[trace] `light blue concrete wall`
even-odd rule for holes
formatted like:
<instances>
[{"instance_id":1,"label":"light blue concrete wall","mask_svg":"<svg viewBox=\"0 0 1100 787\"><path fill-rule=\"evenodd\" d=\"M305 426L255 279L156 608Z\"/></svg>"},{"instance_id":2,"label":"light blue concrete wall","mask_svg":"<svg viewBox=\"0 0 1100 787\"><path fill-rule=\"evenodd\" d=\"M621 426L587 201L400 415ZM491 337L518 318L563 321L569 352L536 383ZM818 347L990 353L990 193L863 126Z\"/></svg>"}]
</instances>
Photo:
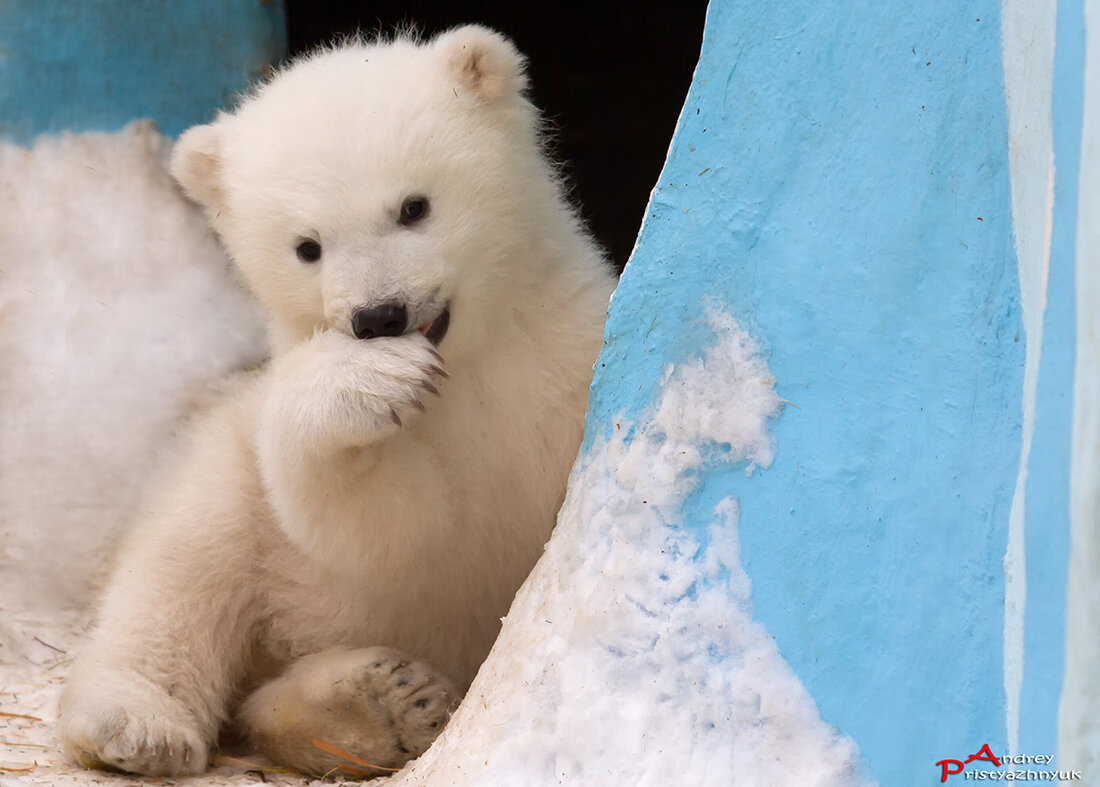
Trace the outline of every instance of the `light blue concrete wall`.
<instances>
[{"instance_id":1,"label":"light blue concrete wall","mask_svg":"<svg viewBox=\"0 0 1100 787\"><path fill-rule=\"evenodd\" d=\"M204 122L285 53L284 8L279 0L189 0L172 4L155 0L3 0L0 9L0 138L27 145L38 133L66 131L112 131L138 118L153 118L166 134L175 135L192 124Z\"/></svg>"},{"instance_id":2,"label":"light blue concrete wall","mask_svg":"<svg viewBox=\"0 0 1100 787\"><path fill-rule=\"evenodd\" d=\"M707 341L700 301L717 295L766 348L780 395L792 403L775 425L776 461L761 473L712 467L685 511L688 522L708 523L715 502L731 492L741 499L741 554L754 586L755 610L815 699L823 718L859 743L870 772L885 785L929 784L939 779L938 759L964 759L988 743L998 755L1008 749L1004 650L1006 533L1020 459L1025 345L1012 218L1000 3L800 1L766 4L713 0L701 60L636 248L613 303L591 401L587 440L610 430L617 414L642 415L666 364L690 355ZM1076 200L1072 177L1059 181L1048 307L1028 492L1026 645L1020 751L1056 754L1068 530L1069 399L1073 380L1073 235ZM1060 73L1055 113L1057 165L1073 173L1080 126L1080 41L1059 45ZM1080 2L1061 3L1059 37L1080 38Z\"/></svg>"}]
</instances>

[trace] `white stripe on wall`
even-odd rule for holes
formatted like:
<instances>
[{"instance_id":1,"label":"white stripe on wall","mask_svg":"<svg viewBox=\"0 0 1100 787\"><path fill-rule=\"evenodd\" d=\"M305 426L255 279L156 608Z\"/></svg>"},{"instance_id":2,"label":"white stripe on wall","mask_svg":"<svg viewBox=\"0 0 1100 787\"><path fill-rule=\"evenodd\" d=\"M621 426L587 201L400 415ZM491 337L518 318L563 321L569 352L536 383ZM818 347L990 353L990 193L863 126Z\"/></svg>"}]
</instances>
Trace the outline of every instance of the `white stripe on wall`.
<instances>
[{"instance_id":1,"label":"white stripe on wall","mask_svg":"<svg viewBox=\"0 0 1100 787\"><path fill-rule=\"evenodd\" d=\"M1100 583L1100 0L1085 0L1086 36L1083 119L1076 248L1076 300L1077 320L1070 502L1071 536L1066 623L1066 664L1059 723L1059 766L1081 770L1090 779L1100 776Z\"/></svg>"},{"instance_id":2,"label":"white stripe on wall","mask_svg":"<svg viewBox=\"0 0 1100 787\"><path fill-rule=\"evenodd\" d=\"M1006 723L1010 753L1018 751L1020 700L1023 679L1024 619L1027 586L1024 544L1025 522L1025 490L1033 430L1051 242L1054 174L1051 109L1057 4L1046 0L1002 0L1002 36L1008 121L1011 192L1026 345L1023 403L1022 445L1017 483L1011 510L1005 564L1004 676L1007 705Z\"/></svg>"}]
</instances>

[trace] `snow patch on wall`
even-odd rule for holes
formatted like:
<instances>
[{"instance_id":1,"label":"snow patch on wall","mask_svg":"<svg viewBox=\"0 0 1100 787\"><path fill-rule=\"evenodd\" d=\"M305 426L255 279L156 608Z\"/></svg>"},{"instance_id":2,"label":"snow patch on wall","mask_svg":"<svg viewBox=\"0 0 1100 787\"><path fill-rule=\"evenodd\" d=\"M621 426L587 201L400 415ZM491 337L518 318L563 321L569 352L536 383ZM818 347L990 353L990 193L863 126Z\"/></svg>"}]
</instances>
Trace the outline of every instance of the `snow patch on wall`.
<instances>
[{"instance_id":1,"label":"snow patch on wall","mask_svg":"<svg viewBox=\"0 0 1100 787\"><path fill-rule=\"evenodd\" d=\"M696 538L683 520L683 501L703 483L708 467L741 461L767 467L774 455L767 424L782 408L770 370L751 339L732 318L710 305L707 320L718 339L701 355L667 367L652 415L636 425L617 419L608 438L600 436L577 463L556 530L545 554L517 596L498 641L457 713L435 746L390 785L430 784L548 784L850 785L863 782L856 745L821 720L813 700L784 660L767 630L752 618L750 582L740 563L737 501L729 496L716 505L703 538Z\"/></svg>"},{"instance_id":2,"label":"snow patch on wall","mask_svg":"<svg viewBox=\"0 0 1100 787\"><path fill-rule=\"evenodd\" d=\"M41 137L31 150L0 142L0 451L0 606L9 609L56 609L86 603L89 583L105 570L105 547L132 517L149 470L187 412L234 370L258 363L266 353L262 322L250 299L235 282L226 257L197 209L182 197L164 167L170 143L148 123L134 123L121 132Z\"/></svg>"}]
</instances>

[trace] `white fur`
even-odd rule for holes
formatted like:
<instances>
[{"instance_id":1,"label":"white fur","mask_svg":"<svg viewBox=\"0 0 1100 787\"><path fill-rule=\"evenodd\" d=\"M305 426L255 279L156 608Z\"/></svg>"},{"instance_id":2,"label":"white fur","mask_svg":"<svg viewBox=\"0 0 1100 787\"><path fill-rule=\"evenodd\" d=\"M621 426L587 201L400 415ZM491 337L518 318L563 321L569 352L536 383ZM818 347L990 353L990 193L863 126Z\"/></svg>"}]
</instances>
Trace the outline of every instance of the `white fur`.
<instances>
[{"instance_id":1,"label":"white fur","mask_svg":"<svg viewBox=\"0 0 1100 787\"><path fill-rule=\"evenodd\" d=\"M148 122L137 122L116 133L42 135L30 150L0 140L0 401L0 607L0 641L17 610L32 610L45 621L67 608L84 606L92 585L103 585L110 543L136 514L148 468L160 462L185 416L234 370L258 365L267 353L262 316L242 290L200 211L184 199L165 169L171 144Z\"/></svg>"},{"instance_id":2,"label":"white fur","mask_svg":"<svg viewBox=\"0 0 1100 787\"><path fill-rule=\"evenodd\" d=\"M220 724L234 713L235 700L309 653L381 645L428 663L463 693L489 649L514 594L548 539L581 436L592 365L614 276L566 203L557 177L539 149L537 113L524 98L522 60L507 40L482 28L466 26L422 45L408 40L348 45L301 60L245 100L237 110L182 136L173 157L173 174L201 203L268 315L274 358L264 371L239 381L225 401L195 424L177 469L160 485L128 546L106 595L94 639L74 666L62 703L58 728L71 753L81 761L160 775L201 771ZM419 332L362 341L351 334L352 310L394 299L407 304L412 328L428 325L448 303L453 319L437 353ZM408 227L397 222L401 202L411 194L429 197L428 218ZM302 237L321 241L321 261L305 265L294 252ZM341 656L315 663L333 664L330 685L340 684L355 658Z\"/></svg>"}]
</instances>

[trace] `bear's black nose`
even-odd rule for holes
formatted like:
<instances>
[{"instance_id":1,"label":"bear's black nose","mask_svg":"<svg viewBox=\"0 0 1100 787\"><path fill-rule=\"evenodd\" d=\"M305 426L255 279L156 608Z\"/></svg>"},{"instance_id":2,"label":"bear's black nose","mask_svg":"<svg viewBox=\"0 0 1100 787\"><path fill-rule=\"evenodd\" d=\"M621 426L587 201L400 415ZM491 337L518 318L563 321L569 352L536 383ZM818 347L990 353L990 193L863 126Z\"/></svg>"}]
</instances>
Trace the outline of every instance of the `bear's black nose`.
<instances>
[{"instance_id":1,"label":"bear's black nose","mask_svg":"<svg viewBox=\"0 0 1100 787\"><path fill-rule=\"evenodd\" d=\"M399 336L405 332L407 325L407 311L404 305L392 302L372 307L361 307L354 312L351 319L354 335L360 339L367 339L386 336Z\"/></svg>"}]
</instances>

